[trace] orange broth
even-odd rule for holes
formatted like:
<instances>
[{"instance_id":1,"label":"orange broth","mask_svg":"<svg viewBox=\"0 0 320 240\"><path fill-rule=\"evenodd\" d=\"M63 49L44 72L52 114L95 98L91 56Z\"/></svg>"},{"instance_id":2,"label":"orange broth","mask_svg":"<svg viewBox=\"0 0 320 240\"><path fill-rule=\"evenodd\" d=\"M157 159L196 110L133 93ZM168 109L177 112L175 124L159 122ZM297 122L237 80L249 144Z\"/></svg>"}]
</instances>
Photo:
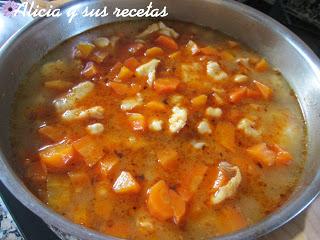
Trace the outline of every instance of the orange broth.
<instances>
[{"instance_id":1,"label":"orange broth","mask_svg":"<svg viewBox=\"0 0 320 240\"><path fill-rule=\"evenodd\" d=\"M74 222L110 235L128 239L203 239L232 232L256 223L284 204L294 189L301 174L305 158L305 126L297 99L279 71L274 69L266 60L248 47L219 32L187 23L168 21L162 23L147 21L134 21L106 25L72 38L51 51L31 72L18 91L12 117L12 143L25 182L36 195L51 208Z\"/></svg>"}]
</instances>

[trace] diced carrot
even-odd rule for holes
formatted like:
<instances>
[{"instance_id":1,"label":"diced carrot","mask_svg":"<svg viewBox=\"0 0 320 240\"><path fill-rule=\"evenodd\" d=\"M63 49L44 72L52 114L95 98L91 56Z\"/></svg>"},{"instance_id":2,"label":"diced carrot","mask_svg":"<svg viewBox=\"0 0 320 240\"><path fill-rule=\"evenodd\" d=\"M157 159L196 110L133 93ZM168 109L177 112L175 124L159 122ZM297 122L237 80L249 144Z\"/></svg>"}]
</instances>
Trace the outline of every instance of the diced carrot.
<instances>
[{"instance_id":1,"label":"diced carrot","mask_svg":"<svg viewBox=\"0 0 320 240\"><path fill-rule=\"evenodd\" d=\"M217 93L213 93L212 95L214 103L219 106L221 106L225 104L225 102L221 96Z\"/></svg>"},{"instance_id":2,"label":"diced carrot","mask_svg":"<svg viewBox=\"0 0 320 240\"><path fill-rule=\"evenodd\" d=\"M173 215L173 210L171 206L171 202L169 194L169 189L166 183L162 180L161 180L154 184L148 191L148 196L147 203L148 209L151 215L163 221L170 219Z\"/></svg>"},{"instance_id":3,"label":"diced carrot","mask_svg":"<svg viewBox=\"0 0 320 240\"><path fill-rule=\"evenodd\" d=\"M134 95L139 92L142 88L141 85L133 83L129 85L124 83L113 82L109 82L108 81L107 86L111 87L114 92L120 95Z\"/></svg>"},{"instance_id":4,"label":"diced carrot","mask_svg":"<svg viewBox=\"0 0 320 240\"><path fill-rule=\"evenodd\" d=\"M173 78L159 78L154 81L154 88L156 92L161 93L169 93L174 92L177 88L180 82L179 79L175 78L171 77Z\"/></svg>"},{"instance_id":5,"label":"diced carrot","mask_svg":"<svg viewBox=\"0 0 320 240\"><path fill-rule=\"evenodd\" d=\"M257 161L263 165L266 166L271 166L275 163L276 159L276 155L273 151L269 149L266 143L261 143L248 148L246 149L247 153Z\"/></svg>"},{"instance_id":6,"label":"diced carrot","mask_svg":"<svg viewBox=\"0 0 320 240\"><path fill-rule=\"evenodd\" d=\"M247 87L241 87L239 88L238 88L234 90L230 93L229 98L231 103L237 103L244 99L246 97L247 91Z\"/></svg>"},{"instance_id":7,"label":"diced carrot","mask_svg":"<svg viewBox=\"0 0 320 240\"><path fill-rule=\"evenodd\" d=\"M89 57L90 53L91 54L95 47L95 45L90 43L85 42L81 42L76 46L78 47L76 47L79 52L81 58L85 58Z\"/></svg>"},{"instance_id":8,"label":"diced carrot","mask_svg":"<svg viewBox=\"0 0 320 240\"><path fill-rule=\"evenodd\" d=\"M107 155L104 159L99 162L99 166L100 172L102 175L107 176L113 171L116 166L120 161L118 157L114 155Z\"/></svg>"},{"instance_id":9,"label":"diced carrot","mask_svg":"<svg viewBox=\"0 0 320 240\"><path fill-rule=\"evenodd\" d=\"M63 131L60 128L52 126L43 126L38 129L39 134L45 137L54 142L62 141L65 135Z\"/></svg>"},{"instance_id":10,"label":"diced carrot","mask_svg":"<svg viewBox=\"0 0 320 240\"><path fill-rule=\"evenodd\" d=\"M220 54L220 55L223 60L230 61L234 60L235 57L229 52L227 51L222 51Z\"/></svg>"},{"instance_id":11,"label":"diced carrot","mask_svg":"<svg viewBox=\"0 0 320 240\"><path fill-rule=\"evenodd\" d=\"M247 220L245 218L238 209L234 206L229 204L230 205L225 205L220 209L221 217L221 224L219 224L220 235L221 234L228 233L239 230L247 226L248 224ZM226 219L228 220L228 224L225 224L223 220L224 220Z\"/></svg>"},{"instance_id":12,"label":"diced carrot","mask_svg":"<svg viewBox=\"0 0 320 240\"><path fill-rule=\"evenodd\" d=\"M89 135L86 136L81 138L76 141L72 143L73 148L81 155L88 166L91 167L95 165L104 155L104 153L102 145L101 145L99 140L93 136Z\"/></svg>"},{"instance_id":13,"label":"diced carrot","mask_svg":"<svg viewBox=\"0 0 320 240\"><path fill-rule=\"evenodd\" d=\"M137 193L139 192L141 188L139 184L129 172L124 171L123 170L114 183L113 188L114 192L119 193Z\"/></svg>"},{"instance_id":14,"label":"diced carrot","mask_svg":"<svg viewBox=\"0 0 320 240\"><path fill-rule=\"evenodd\" d=\"M246 94L246 95L248 98L257 99L261 97L261 94L259 90L255 90L251 89L248 88Z\"/></svg>"},{"instance_id":15,"label":"diced carrot","mask_svg":"<svg viewBox=\"0 0 320 240\"><path fill-rule=\"evenodd\" d=\"M255 70L259 72L263 72L267 70L269 66L266 60L265 59L261 59L255 66Z\"/></svg>"},{"instance_id":16,"label":"diced carrot","mask_svg":"<svg viewBox=\"0 0 320 240\"><path fill-rule=\"evenodd\" d=\"M133 72L128 68L126 66L122 66L118 75L118 79L119 78L122 80L126 81L130 79L134 74L134 72Z\"/></svg>"},{"instance_id":17,"label":"diced carrot","mask_svg":"<svg viewBox=\"0 0 320 240\"><path fill-rule=\"evenodd\" d=\"M199 95L199 96L192 98L191 101L192 106L196 108L205 106L208 97L205 95Z\"/></svg>"},{"instance_id":18,"label":"diced carrot","mask_svg":"<svg viewBox=\"0 0 320 240\"><path fill-rule=\"evenodd\" d=\"M220 144L226 148L231 151L234 151L236 145L235 142L235 128L233 124L229 122L225 122L222 121L218 122L215 131L215 140Z\"/></svg>"},{"instance_id":19,"label":"diced carrot","mask_svg":"<svg viewBox=\"0 0 320 240\"><path fill-rule=\"evenodd\" d=\"M146 127L146 123L145 118L142 114L136 113L129 113L128 115L128 119L134 131L143 131Z\"/></svg>"},{"instance_id":20,"label":"diced carrot","mask_svg":"<svg viewBox=\"0 0 320 240\"><path fill-rule=\"evenodd\" d=\"M49 146L41 150L40 149L39 155L42 162L47 168L49 172L62 171L67 171L70 163L74 156L74 151L71 145L66 143L60 143L58 144Z\"/></svg>"},{"instance_id":21,"label":"diced carrot","mask_svg":"<svg viewBox=\"0 0 320 240\"><path fill-rule=\"evenodd\" d=\"M98 71L94 63L92 62L87 62L86 66L85 67L81 72L82 75L88 78L94 77L98 72Z\"/></svg>"},{"instance_id":22,"label":"diced carrot","mask_svg":"<svg viewBox=\"0 0 320 240\"><path fill-rule=\"evenodd\" d=\"M208 47L200 48L200 52L205 55L209 56L218 55L218 52L216 48L210 46L206 46Z\"/></svg>"},{"instance_id":23,"label":"diced carrot","mask_svg":"<svg viewBox=\"0 0 320 240\"><path fill-rule=\"evenodd\" d=\"M190 39L186 45L186 48L190 54L194 55L200 52L200 50L198 46L194 41L191 40Z\"/></svg>"},{"instance_id":24,"label":"diced carrot","mask_svg":"<svg viewBox=\"0 0 320 240\"><path fill-rule=\"evenodd\" d=\"M47 88L53 90L63 91L70 88L73 84L71 82L60 80L54 80L52 81L48 81L44 83L45 88Z\"/></svg>"},{"instance_id":25,"label":"diced carrot","mask_svg":"<svg viewBox=\"0 0 320 240\"><path fill-rule=\"evenodd\" d=\"M140 43L133 43L129 45L128 49L129 53L133 54L137 54L139 52L144 48L144 44Z\"/></svg>"},{"instance_id":26,"label":"diced carrot","mask_svg":"<svg viewBox=\"0 0 320 240\"><path fill-rule=\"evenodd\" d=\"M96 51L91 55L90 60L91 60L97 63L102 63L108 55L108 52L106 51L98 50L100 51Z\"/></svg>"},{"instance_id":27,"label":"diced carrot","mask_svg":"<svg viewBox=\"0 0 320 240\"><path fill-rule=\"evenodd\" d=\"M276 156L276 163L284 165L289 165L292 161L293 158L291 154L283 149L278 145L277 144L273 144L272 143L271 148L277 155Z\"/></svg>"},{"instance_id":28,"label":"diced carrot","mask_svg":"<svg viewBox=\"0 0 320 240\"><path fill-rule=\"evenodd\" d=\"M121 67L123 66L121 62L118 62L114 64L110 70L108 74L111 79L115 79L120 71Z\"/></svg>"},{"instance_id":29,"label":"diced carrot","mask_svg":"<svg viewBox=\"0 0 320 240\"><path fill-rule=\"evenodd\" d=\"M265 100L267 100L271 98L272 94L272 89L269 87L255 80L253 81L256 86Z\"/></svg>"},{"instance_id":30,"label":"diced carrot","mask_svg":"<svg viewBox=\"0 0 320 240\"><path fill-rule=\"evenodd\" d=\"M129 58L124 61L124 65L132 71L134 72L136 69L140 64L138 60L134 57L131 57Z\"/></svg>"},{"instance_id":31,"label":"diced carrot","mask_svg":"<svg viewBox=\"0 0 320 240\"><path fill-rule=\"evenodd\" d=\"M164 52L160 47L154 47L147 49L145 53L145 56L148 57L153 58L161 56L165 53Z\"/></svg>"},{"instance_id":32,"label":"diced carrot","mask_svg":"<svg viewBox=\"0 0 320 240\"><path fill-rule=\"evenodd\" d=\"M180 57L181 57L181 52L179 51L177 51L167 56L171 59L174 60Z\"/></svg>"},{"instance_id":33,"label":"diced carrot","mask_svg":"<svg viewBox=\"0 0 320 240\"><path fill-rule=\"evenodd\" d=\"M173 219L175 224L179 224L181 221L181 220L185 214L186 210L186 203L181 196L174 191L173 190L169 190L169 195L172 208L173 212Z\"/></svg>"},{"instance_id":34,"label":"diced carrot","mask_svg":"<svg viewBox=\"0 0 320 240\"><path fill-rule=\"evenodd\" d=\"M158 111L166 111L166 109L167 109L165 104L159 101L152 101L148 102L145 106L147 108L151 110Z\"/></svg>"},{"instance_id":35,"label":"diced carrot","mask_svg":"<svg viewBox=\"0 0 320 240\"><path fill-rule=\"evenodd\" d=\"M205 174L208 169L208 167L202 164L196 164L191 170L188 174L184 176L179 187L177 191L183 199L186 202L190 200L195 192L196 192L199 186L202 182Z\"/></svg>"},{"instance_id":36,"label":"diced carrot","mask_svg":"<svg viewBox=\"0 0 320 240\"><path fill-rule=\"evenodd\" d=\"M161 46L162 46L171 50L175 50L174 51L178 50L178 45L175 41L175 40L170 37L162 35L158 37L155 41L155 42Z\"/></svg>"},{"instance_id":37,"label":"diced carrot","mask_svg":"<svg viewBox=\"0 0 320 240\"><path fill-rule=\"evenodd\" d=\"M157 152L158 161L162 166L164 168L167 170L173 170L178 164L178 155L177 151L171 148L166 148L168 149L164 149Z\"/></svg>"}]
</instances>

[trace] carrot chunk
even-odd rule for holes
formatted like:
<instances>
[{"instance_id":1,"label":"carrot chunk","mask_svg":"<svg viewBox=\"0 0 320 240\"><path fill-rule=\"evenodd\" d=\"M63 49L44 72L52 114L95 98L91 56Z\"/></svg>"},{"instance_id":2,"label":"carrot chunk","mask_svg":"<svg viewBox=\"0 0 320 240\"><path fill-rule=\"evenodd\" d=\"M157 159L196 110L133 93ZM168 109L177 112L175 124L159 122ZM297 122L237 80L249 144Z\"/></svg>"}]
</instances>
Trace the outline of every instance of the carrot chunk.
<instances>
[{"instance_id":1,"label":"carrot chunk","mask_svg":"<svg viewBox=\"0 0 320 240\"><path fill-rule=\"evenodd\" d=\"M233 124L229 122L218 122L218 123L215 130L215 140L220 144L226 148L231 151L234 151L236 145L235 142L235 128Z\"/></svg>"},{"instance_id":2,"label":"carrot chunk","mask_svg":"<svg viewBox=\"0 0 320 240\"><path fill-rule=\"evenodd\" d=\"M59 143L61 144L52 145L47 147L39 152L39 155L42 162L47 167L48 171L66 171L68 170L68 166L74 156L74 151L71 145L66 143Z\"/></svg>"},{"instance_id":3,"label":"carrot chunk","mask_svg":"<svg viewBox=\"0 0 320 240\"><path fill-rule=\"evenodd\" d=\"M276 155L273 151L269 149L266 143L261 143L248 148L247 148L246 152L258 162L265 166L271 166L275 163L276 159Z\"/></svg>"},{"instance_id":4,"label":"carrot chunk","mask_svg":"<svg viewBox=\"0 0 320 240\"><path fill-rule=\"evenodd\" d=\"M269 87L255 80L253 81L256 86L265 100L267 100L271 98L272 93L272 89Z\"/></svg>"},{"instance_id":5,"label":"carrot chunk","mask_svg":"<svg viewBox=\"0 0 320 240\"><path fill-rule=\"evenodd\" d=\"M157 152L158 161L162 166L163 168L167 170L171 170L175 168L178 164L178 154L176 150L169 148L165 149L164 149Z\"/></svg>"},{"instance_id":6,"label":"carrot chunk","mask_svg":"<svg viewBox=\"0 0 320 240\"><path fill-rule=\"evenodd\" d=\"M63 131L57 127L51 126L43 126L38 129L38 131L40 135L45 137L54 142L57 142L63 140L64 136Z\"/></svg>"},{"instance_id":7,"label":"carrot chunk","mask_svg":"<svg viewBox=\"0 0 320 240\"><path fill-rule=\"evenodd\" d=\"M234 90L230 93L229 98L231 103L238 103L246 97L247 93L247 87L242 87L238 88Z\"/></svg>"},{"instance_id":8,"label":"carrot chunk","mask_svg":"<svg viewBox=\"0 0 320 240\"><path fill-rule=\"evenodd\" d=\"M169 190L169 195L172 208L173 212L173 219L175 224L179 224L181 221L181 220L185 214L186 210L186 203L181 196L174 191L173 190Z\"/></svg>"},{"instance_id":9,"label":"carrot chunk","mask_svg":"<svg viewBox=\"0 0 320 240\"><path fill-rule=\"evenodd\" d=\"M118 157L114 155L109 156L109 155L107 156L99 162L99 167L100 173L104 176L108 176L119 163L120 161Z\"/></svg>"},{"instance_id":10,"label":"carrot chunk","mask_svg":"<svg viewBox=\"0 0 320 240\"><path fill-rule=\"evenodd\" d=\"M166 111L166 109L167 109L165 104L159 101L152 101L148 102L145 106L147 108L151 110L158 111Z\"/></svg>"},{"instance_id":11,"label":"carrot chunk","mask_svg":"<svg viewBox=\"0 0 320 240\"><path fill-rule=\"evenodd\" d=\"M134 57L131 57L129 58L124 61L124 65L132 71L134 72L136 69L140 64L138 60Z\"/></svg>"},{"instance_id":12,"label":"carrot chunk","mask_svg":"<svg viewBox=\"0 0 320 240\"><path fill-rule=\"evenodd\" d=\"M171 206L171 202L169 194L169 189L166 183L162 180L161 180L154 184L148 191L148 196L147 203L148 209L151 215L163 221L170 219L173 215L173 210Z\"/></svg>"},{"instance_id":13,"label":"carrot chunk","mask_svg":"<svg viewBox=\"0 0 320 240\"><path fill-rule=\"evenodd\" d=\"M272 143L271 148L276 154L276 163L284 165L289 165L292 161L293 158L291 154L283 149L278 145L277 144L273 144Z\"/></svg>"},{"instance_id":14,"label":"carrot chunk","mask_svg":"<svg viewBox=\"0 0 320 240\"><path fill-rule=\"evenodd\" d=\"M154 47L147 49L145 53L145 56L148 57L153 58L161 56L165 53L164 52L160 47Z\"/></svg>"},{"instance_id":15,"label":"carrot chunk","mask_svg":"<svg viewBox=\"0 0 320 240\"><path fill-rule=\"evenodd\" d=\"M161 46L162 46L171 50L175 50L174 51L178 50L178 45L173 38L166 36L162 35L158 37L158 38L154 41Z\"/></svg>"},{"instance_id":16,"label":"carrot chunk","mask_svg":"<svg viewBox=\"0 0 320 240\"><path fill-rule=\"evenodd\" d=\"M142 88L141 85L134 83L133 83L129 85L124 83L114 82L111 82L107 83L107 86L111 87L111 88L116 94L123 95L134 95L139 92Z\"/></svg>"},{"instance_id":17,"label":"carrot chunk","mask_svg":"<svg viewBox=\"0 0 320 240\"><path fill-rule=\"evenodd\" d=\"M76 171L72 171L68 172L68 175L75 190L75 192L80 192L85 188L87 188L90 184L90 179L88 175L85 170L74 170Z\"/></svg>"},{"instance_id":18,"label":"carrot chunk","mask_svg":"<svg viewBox=\"0 0 320 240\"><path fill-rule=\"evenodd\" d=\"M139 184L129 172L124 171L123 170L114 183L113 188L114 192L119 193L137 193L139 192L141 188Z\"/></svg>"},{"instance_id":19,"label":"carrot chunk","mask_svg":"<svg viewBox=\"0 0 320 240\"><path fill-rule=\"evenodd\" d=\"M214 48L210 46L206 46L208 47L200 48L200 52L205 55L209 56L218 55L218 53L217 49Z\"/></svg>"},{"instance_id":20,"label":"carrot chunk","mask_svg":"<svg viewBox=\"0 0 320 240\"><path fill-rule=\"evenodd\" d=\"M82 75L88 78L94 77L98 72L98 71L94 63L92 62L88 62L85 67L81 72Z\"/></svg>"},{"instance_id":21,"label":"carrot chunk","mask_svg":"<svg viewBox=\"0 0 320 240\"><path fill-rule=\"evenodd\" d=\"M208 167L202 164L201 164L194 166L190 172L190 173L183 177L181 184L177 191L183 199L186 202L190 200L195 192L196 192L200 184L202 183L204 176L208 169Z\"/></svg>"},{"instance_id":22,"label":"carrot chunk","mask_svg":"<svg viewBox=\"0 0 320 240\"><path fill-rule=\"evenodd\" d=\"M179 79L175 78L159 78L154 81L154 88L156 92L161 93L169 93L174 92L177 88L180 82Z\"/></svg>"},{"instance_id":23,"label":"carrot chunk","mask_svg":"<svg viewBox=\"0 0 320 240\"><path fill-rule=\"evenodd\" d=\"M103 147L101 145L98 139L97 140L94 136L88 135L86 136L81 138L76 141L72 143L73 148L81 155L88 166L91 167L95 165L104 155Z\"/></svg>"},{"instance_id":24,"label":"carrot chunk","mask_svg":"<svg viewBox=\"0 0 320 240\"><path fill-rule=\"evenodd\" d=\"M201 107L202 107L206 104L207 100L208 97L205 95L199 95L199 96L192 98L191 101L192 106L196 108Z\"/></svg>"},{"instance_id":25,"label":"carrot chunk","mask_svg":"<svg viewBox=\"0 0 320 240\"><path fill-rule=\"evenodd\" d=\"M118 75L118 79L119 78L122 80L126 81L130 79L134 74L134 72L133 72L128 68L126 66L122 66Z\"/></svg>"},{"instance_id":26,"label":"carrot chunk","mask_svg":"<svg viewBox=\"0 0 320 240\"><path fill-rule=\"evenodd\" d=\"M263 72L267 70L269 66L268 65L267 61L265 59L261 59L255 66L255 70L259 72Z\"/></svg>"}]
</instances>

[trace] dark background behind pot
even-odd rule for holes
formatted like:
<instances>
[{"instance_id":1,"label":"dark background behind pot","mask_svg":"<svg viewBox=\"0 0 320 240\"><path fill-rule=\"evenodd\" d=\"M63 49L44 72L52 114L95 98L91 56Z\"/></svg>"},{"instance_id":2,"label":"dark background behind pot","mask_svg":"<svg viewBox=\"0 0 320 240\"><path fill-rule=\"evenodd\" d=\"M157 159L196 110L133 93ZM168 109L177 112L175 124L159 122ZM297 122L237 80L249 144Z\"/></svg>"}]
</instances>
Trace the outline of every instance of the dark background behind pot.
<instances>
[{"instance_id":1,"label":"dark background behind pot","mask_svg":"<svg viewBox=\"0 0 320 240\"><path fill-rule=\"evenodd\" d=\"M270 0L265 1L251 0L240 0L243 2L265 13L274 18L286 26L294 32L311 47L316 54L320 57L320 0L276 0L278 1ZM58 238L47 226L44 222L35 215L16 200L0 182L0 195L12 216L18 227L22 236L20 236L26 240L58 240ZM18 235L19 231L14 233ZM0 214L0 222L2 218Z\"/></svg>"}]
</instances>

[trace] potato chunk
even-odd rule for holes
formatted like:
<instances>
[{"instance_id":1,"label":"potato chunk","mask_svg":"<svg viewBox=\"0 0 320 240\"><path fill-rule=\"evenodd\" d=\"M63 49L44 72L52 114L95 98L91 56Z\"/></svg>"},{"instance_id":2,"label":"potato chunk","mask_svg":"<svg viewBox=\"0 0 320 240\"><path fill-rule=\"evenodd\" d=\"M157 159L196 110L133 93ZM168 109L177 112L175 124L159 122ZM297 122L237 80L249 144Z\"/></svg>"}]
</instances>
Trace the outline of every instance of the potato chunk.
<instances>
[{"instance_id":1,"label":"potato chunk","mask_svg":"<svg viewBox=\"0 0 320 240\"><path fill-rule=\"evenodd\" d=\"M129 172L123 171L122 171L120 175L118 177L113 186L113 190L117 193L137 193L139 192L141 188L139 184Z\"/></svg>"}]
</instances>

